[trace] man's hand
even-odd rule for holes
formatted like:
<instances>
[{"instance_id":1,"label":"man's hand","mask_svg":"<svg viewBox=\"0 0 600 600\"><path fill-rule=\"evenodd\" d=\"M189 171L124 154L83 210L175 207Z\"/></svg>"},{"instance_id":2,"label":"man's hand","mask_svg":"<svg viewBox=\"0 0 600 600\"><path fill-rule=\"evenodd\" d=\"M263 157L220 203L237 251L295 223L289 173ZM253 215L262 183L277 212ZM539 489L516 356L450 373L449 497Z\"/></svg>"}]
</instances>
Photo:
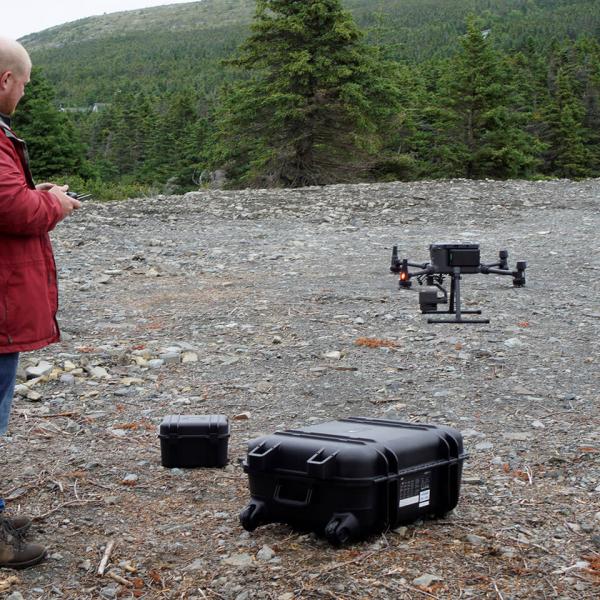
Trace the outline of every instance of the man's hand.
<instances>
[{"instance_id":1,"label":"man's hand","mask_svg":"<svg viewBox=\"0 0 600 600\"><path fill-rule=\"evenodd\" d=\"M58 186L57 185L53 183L46 182L35 185L37 191L48 191L54 187L58 187L64 192L68 191L68 185Z\"/></svg>"},{"instance_id":2,"label":"man's hand","mask_svg":"<svg viewBox=\"0 0 600 600\"><path fill-rule=\"evenodd\" d=\"M60 203L62 210L62 216L61 220L71 215L74 210L79 208L82 204L77 199L67 196L65 192L68 190L68 186L52 186L47 191L54 195Z\"/></svg>"}]
</instances>

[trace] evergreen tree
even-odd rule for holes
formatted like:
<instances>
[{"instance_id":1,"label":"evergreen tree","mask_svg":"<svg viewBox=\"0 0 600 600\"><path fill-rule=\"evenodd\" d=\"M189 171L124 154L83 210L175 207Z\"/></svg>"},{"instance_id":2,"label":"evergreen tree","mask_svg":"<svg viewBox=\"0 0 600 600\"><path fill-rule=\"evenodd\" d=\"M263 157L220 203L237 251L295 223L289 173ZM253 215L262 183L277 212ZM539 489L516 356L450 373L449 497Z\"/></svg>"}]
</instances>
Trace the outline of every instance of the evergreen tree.
<instances>
[{"instance_id":1,"label":"evergreen tree","mask_svg":"<svg viewBox=\"0 0 600 600\"><path fill-rule=\"evenodd\" d=\"M438 160L444 164L450 175L472 178L494 177L505 178L531 175L537 164L536 156L542 147L539 141L526 131L527 115L523 109L517 93L511 83L513 74L510 63L502 58L493 48L489 37L481 31L473 18L468 21L466 34L461 40L461 50L449 63L443 79L444 88L438 97L443 102L437 109L434 130L439 132L443 139L441 146L438 141Z\"/></svg>"},{"instance_id":2,"label":"evergreen tree","mask_svg":"<svg viewBox=\"0 0 600 600\"><path fill-rule=\"evenodd\" d=\"M574 90L575 84L565 68L559 70L555 82L554 97L548 109L546 119L550 130L548 137L551 146L547 156L550 172L560 177L584 177L588 172L588 165L590 157L585 144L586 133L583 124L585 113L584 106Z\"/></svg>"},{"instance_id":3,"label":"evergreen tree","mask_svg":"<svg viewBox=\"0 0 600 600\"><path fill-rule=\"evenodd\" d=\"M106 132L105 158L114 168L119 175L136 178L142 170L147 157L149 132L153 116L152 108L146 96L142 93L136 94L124 92L117 95L114 102L106 116L110 118Z\"/></svg>"},{"instance_id":4,"label":"evergreen tree","mask_svg":"<svg viewBox=\"0 0 600 600\"><path fill-rule=\"evenodd\" d=\"M249 78L224 90L218 121L216 164L227 168L228 174L236 183L297 186L356 180L365 176L375 163L375 156L381 145L380 131L383 124L391 119L398 104L398 91L394 83L392 67L380 58L376 52L364 44L362 35L347 12L342 9L340 0L258 0L251 34L231 63L245 71Z\"/></svg>"},{"instance_id":5,"label":"evergreen tree","mask_svg":"<svg viewBox=\"0 0 600 600\"><path fill-rule=\"evenodd\" d=\"M37 180L48 180L59 179L67 175L87 175L90 167L85 162L85 150L72 123L66 113L60 112L54 103L54 93L51 87L38 68L34 68L25 95L19 104L14 120L14 130L27 141L32 171Z\"/></svg>"},{"instance_id":6,"label":"evergreen tree","mask_svg":"<svg viewBox=\"0 0 600 600\"><path fill-rule=\"evenodd\" d=\"M201 159L205 139L206 122L198 117L198 99L192 90L186 89L169 95L161 103L161 107L155 117L150 137L150 147L148 160L145 166L148 181L159 183L170 182L169 188L175 191L183 187L188 187L194 183L194 174Z\"/></svg>"}]
</instances>

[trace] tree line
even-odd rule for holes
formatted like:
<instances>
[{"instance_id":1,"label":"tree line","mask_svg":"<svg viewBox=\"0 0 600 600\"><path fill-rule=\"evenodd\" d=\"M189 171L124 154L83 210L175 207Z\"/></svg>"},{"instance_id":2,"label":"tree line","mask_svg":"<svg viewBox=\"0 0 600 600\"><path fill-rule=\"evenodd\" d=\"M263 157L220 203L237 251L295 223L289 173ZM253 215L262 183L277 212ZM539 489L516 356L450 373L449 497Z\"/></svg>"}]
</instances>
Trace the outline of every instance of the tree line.
<instances>
[{"instance_id":1,"label":"tree line","mask_svg":"<svg viewBox=\"0 0 600 600\"><path fill-rule=\"evenodd\" d=\"M228 186L297 186L347 182L460 177L497 179L558 177L575 178L600 176L600 46L594 37L583 35L550 42L532 36L523 40L518 48L506 48L497 43L494 29L484 29L482 21L470 16L457 40L457 49L449 55L421 61L398 60L388 44L373 45L338 0L259 0L249 35L223 67L228 74L218 93L185 86L159 93L123 87L105 108L96 112L60 112L43 73L35 69L30 86L16 116L15 127L29 142L34 172L42 179L68 178L100 197L156 192L181 192L201 186L215 170L225 171Z\"/></svg>"}]
</instances>

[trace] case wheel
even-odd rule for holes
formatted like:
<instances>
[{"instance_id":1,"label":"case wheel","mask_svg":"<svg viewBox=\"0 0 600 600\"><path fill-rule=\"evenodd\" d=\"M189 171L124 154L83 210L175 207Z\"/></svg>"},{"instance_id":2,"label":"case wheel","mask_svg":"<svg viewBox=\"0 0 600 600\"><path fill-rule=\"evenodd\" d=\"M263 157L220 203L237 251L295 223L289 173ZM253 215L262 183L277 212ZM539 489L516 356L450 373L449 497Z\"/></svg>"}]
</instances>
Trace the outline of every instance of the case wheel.
<instances>
[{"instance_id":1,"label":"case wheel","mask_svg":"<svg viewBox=\"0 0 600 600\"><path fill-rule=\"evenodd\" d=\"M264 517L266 512L264 503L258 501L254 501L241 511L240 516L240 522L243 528L248 531L254 531L260 524L266 522Z\"/></svg>"},{"instance_id":2,"label":"case wheel","mask_svg":"<svg viewBox=\"0 0 600 600\"><path fill-rule=\"evenodd\" d=\"M359 530L359 525L358 521L354 515L350 513L343 513L345 514L335 515L327 524L324 531L326 539L334 546L341 546L349 542L352 538L356 536Z\"/></svg>"}]
</instances>

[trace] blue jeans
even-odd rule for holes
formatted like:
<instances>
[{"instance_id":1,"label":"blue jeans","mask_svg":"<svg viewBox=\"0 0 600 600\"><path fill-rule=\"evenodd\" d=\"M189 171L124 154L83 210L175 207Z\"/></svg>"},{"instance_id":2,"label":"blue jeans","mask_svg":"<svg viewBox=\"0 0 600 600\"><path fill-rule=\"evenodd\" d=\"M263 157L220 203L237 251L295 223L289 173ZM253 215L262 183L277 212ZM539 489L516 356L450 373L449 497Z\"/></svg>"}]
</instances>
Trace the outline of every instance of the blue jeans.
<instances>
[{"instance_id":1,"label":"blue jeans","mask_svg":"<svg viewBox=\"0 0 600 600\"><path fill-rule=\"evenodd\" d=\"M19 353L12 353L8 354L0 354L0 436L4 434L7 430L14 391L19 355Z\"/></svg>"}]
</instances>

